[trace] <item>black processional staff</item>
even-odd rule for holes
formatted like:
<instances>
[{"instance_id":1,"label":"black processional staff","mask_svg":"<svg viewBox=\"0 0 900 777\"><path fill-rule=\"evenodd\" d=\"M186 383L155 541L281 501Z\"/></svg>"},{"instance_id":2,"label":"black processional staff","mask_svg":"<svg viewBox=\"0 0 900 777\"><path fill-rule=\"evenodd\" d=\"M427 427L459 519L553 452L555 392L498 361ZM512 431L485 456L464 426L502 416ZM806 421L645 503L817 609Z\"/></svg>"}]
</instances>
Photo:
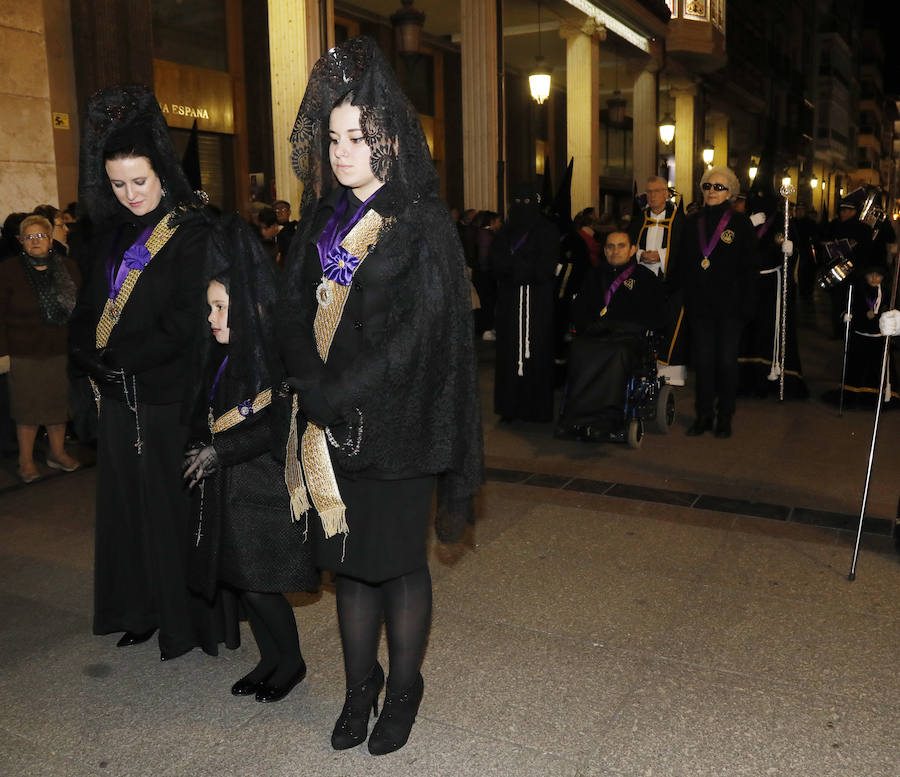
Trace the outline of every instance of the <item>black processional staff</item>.
<instances>
[{"instance_id":1,"label":"black processional staff","mask_svg":"<svg viewBox=\"0 0 900 777\"><path fill-rule=\"evenodd\" d=\"M871 476L874 455L880 419L881 406L883 401L888 371L891 335L897 333L882 326L882 322L878 321L884 337L884 342L879 387L871 442L867 465L867 469L854 550L848 580L852 582L856 579L856 568ZM890 303L888 312L893 312L896 301L898 278L898 269L895 263ZM896 325L895 317L890 317L890 321Z\"/></svg>"}]
</instances>

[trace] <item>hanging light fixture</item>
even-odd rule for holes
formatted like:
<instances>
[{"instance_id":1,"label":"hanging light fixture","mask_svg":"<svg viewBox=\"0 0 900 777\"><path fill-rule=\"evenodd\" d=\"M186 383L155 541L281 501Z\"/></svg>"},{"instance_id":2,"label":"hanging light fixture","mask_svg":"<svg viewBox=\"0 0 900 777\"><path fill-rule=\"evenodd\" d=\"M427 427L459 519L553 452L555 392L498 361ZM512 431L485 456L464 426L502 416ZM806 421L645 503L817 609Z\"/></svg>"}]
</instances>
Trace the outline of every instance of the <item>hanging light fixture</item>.
<instances>
[{"instance_id":1,"label":"hanging light fixture","mask_svg":"<svg viewBox=\"0 0 900 777\"><path fill-rule=\"evenodd\" d=\"M546 62L541 52L541 5L538 1L538 55L536 58L535 68L529 76L529 87L532 98L540 105L549 97L551 89L551 76L547 67Z\"/></svg>"},{"instance_id":2,"label":"hanging light fixture","mask_svg":"<svg viewBox=\"0 0 900 777\"><path fill-rule=\"evenodd\" d=\"M395 40L397 51L401 54L411 55L419 53L421 33L425 23L425 14L413 7L413 0L402 0L402 7L390 16L390 20L395 32Z\"/></svg>"},{"instance_id":3,"label":"hanging light fixture","mask_svg":"<svg viewBox=\"0 0 900 777\"><path fill-rule=\"evenodd\" d=\"M675 121L671 116L671 114L667 113L660 122L658 128L659 137L662 143L666 145L671 144L674 139L676 127L675 125Z\"/></svg>"},{"instance_id":4,"label":"hanging light fixture","mask_svg":"<svg viewBox=\"0 0 900 777\"><path fill-rule=\"evenodd\" d=\"M785 175L782 179L782 187L786 188L791 186L792 185L792 181L790 175Z\"/></svg>"},{"instance_id":5,"label":"hanging light fixture","mask_svg":"<svg viewBox=\"0 0 900 777\"><path fill-rule=\"evenodd\" d=\"M817 177L813 176L810 180L810 186L812 189L816 189L819 185L819 181Z\"/></svg>"},{"instance_id":6,"label":"hanging light fixture","mask_svg":"<svg viewBox=\"0 0 900 777\"><path fill-rule=\"evenodd\" d=\"M707 166L711 166L714 158L714 148L710 143L705 143L701 153L702 160Z\"/></svg>"}]
</instances>

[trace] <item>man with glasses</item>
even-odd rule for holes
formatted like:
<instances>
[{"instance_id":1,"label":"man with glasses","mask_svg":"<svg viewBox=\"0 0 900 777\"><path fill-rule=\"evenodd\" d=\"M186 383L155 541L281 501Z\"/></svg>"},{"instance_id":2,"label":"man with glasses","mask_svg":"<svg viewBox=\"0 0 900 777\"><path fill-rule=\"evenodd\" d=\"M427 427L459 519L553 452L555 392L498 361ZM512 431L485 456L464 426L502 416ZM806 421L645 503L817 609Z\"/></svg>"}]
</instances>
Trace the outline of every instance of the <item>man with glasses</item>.
<instances>
[{"instance_id":1,"label":"man with glasses","mask_svg":"<svg viewBox=\"0 0 900 777\"><path fill-rule=\"evenodd\" d=\"M687 344L683 323L683 303L681 291L677 286L679 247L682 239L684 216L679 204L668 200L668 183L659 175L648 178L646 194L647 203L638 219L632 221L631 237L637 246L636 256L638 263L650 269L662 281L669 307L669 314L659 352L659 373L672 385L685 386Z\"/></svg>"}]
</instances>

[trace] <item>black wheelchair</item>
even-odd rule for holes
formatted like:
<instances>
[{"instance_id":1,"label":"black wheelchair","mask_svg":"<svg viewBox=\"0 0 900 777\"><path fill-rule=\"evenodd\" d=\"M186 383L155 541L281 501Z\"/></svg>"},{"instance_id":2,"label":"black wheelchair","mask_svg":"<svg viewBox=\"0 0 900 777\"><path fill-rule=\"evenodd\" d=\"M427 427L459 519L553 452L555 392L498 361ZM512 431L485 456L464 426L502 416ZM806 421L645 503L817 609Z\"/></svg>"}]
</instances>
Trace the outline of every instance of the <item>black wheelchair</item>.
<instances>
[{"instance_id":1,"label":"black wheelchair","mask_svg":"<svg viewBox=\"0 0 900 777\"><path fill-rule=\"evenodd\" d=\"M636 449L641 447L644 435L645 425L658 433L666 434L674 422L676 410L675 396L672 388L658 372L658 353L662 338L649 329L645 334L647 347L638 366L625 384L624 431L621 442L626 442L629 447Z\"/></svg>"}]
</instances>

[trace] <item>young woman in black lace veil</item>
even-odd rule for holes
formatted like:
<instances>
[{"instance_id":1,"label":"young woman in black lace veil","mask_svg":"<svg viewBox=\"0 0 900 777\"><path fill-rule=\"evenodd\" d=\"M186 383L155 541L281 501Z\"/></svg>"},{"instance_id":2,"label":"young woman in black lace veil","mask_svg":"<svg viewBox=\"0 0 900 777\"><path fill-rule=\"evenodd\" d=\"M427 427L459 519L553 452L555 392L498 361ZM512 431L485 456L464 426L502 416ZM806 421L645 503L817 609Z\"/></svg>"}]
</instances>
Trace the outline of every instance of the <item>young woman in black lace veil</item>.
<instances>
[{"instance_id":1,"label":"young woman in black lace veil","mask_svg":"<svg viewBox=\"0 0 900 777\"><path fill-rule=\"evenodd\" d=\"M153 92L147 86L133 85L103 89L91 97L83 124L78 199L86 206L94 226L89 252L93 266L69 323L69 355L74 371L91 378L99 410L95 554L94 634L124 632L118 643L121 648L147 641L157 630L161 659L174 659L197 646L214 655L221 641L234 648L239 641L236 618L225 622L223 609L189 592L186 579L189 542L189 501L180 476L187 431L183 409L196 326L203 314L203 249L208 230L169 137L166 124Z\"/></svg>"},{"instance_id":2,"label":"young woman in black lace veil","mask_svg":"<svg viewBox=\"0 0 900 777\"><path fill-rule=\"evenodd\" d=\"M282 591L316 590L318 581L303 523L293 523L282 469L270 453L271 384L270 366L275 357L274 308L276 293L275 266L249 226L236 213L221 219L214 227L208 244L206 269L208 314L196 359L190 447L185 456L185 479L197 488L191 547L191 586L211 600L222 585L238 591L261 656L256 667L232 686L234 696L254 695L261 703L281 700L306 676L306 666L301 654L294 613Z\"/></svg>"},{"instance_id":3,"label":"young woman in black lace veil","mask_svg":"<svg viewBox=\"0 0 900 777\"><path fill-rule=\"evenodd\" d=\"M329 52L314 66L291 139L295 171L304 185L302 222L291 245L277 317L281 353L298 408L286 448L286 475L295 514L306 513L319 567L335 572L337 608L346 675L346 700L331 737L334 749L346 749L366 741L370 709L374 710L386 677L376 657L382 617L386 622L389 662L385 703L367 744L373 754L388 753L405 745L423 694L420 670L430 623L431 585L425 548L433 491L437 488L439 539L457 540L471 514L471 499L481 480L482 453L468 287L459 237L438 194L438 181L416 111L399 88L392 71L372 39L358 37Z\"/></svg>"}]
</instances>

